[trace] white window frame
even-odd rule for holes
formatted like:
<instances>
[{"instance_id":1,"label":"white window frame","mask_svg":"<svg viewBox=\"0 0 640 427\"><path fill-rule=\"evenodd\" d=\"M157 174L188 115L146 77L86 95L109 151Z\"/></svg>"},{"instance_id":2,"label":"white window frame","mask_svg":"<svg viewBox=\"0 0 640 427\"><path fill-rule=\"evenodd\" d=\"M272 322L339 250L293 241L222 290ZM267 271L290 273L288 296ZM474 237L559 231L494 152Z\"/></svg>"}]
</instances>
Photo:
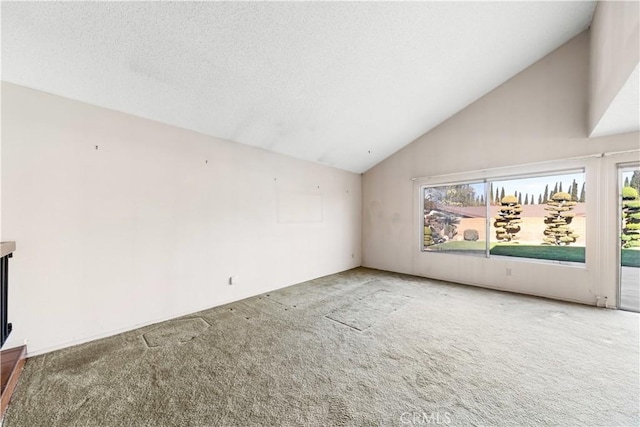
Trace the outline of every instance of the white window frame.
<instances>
[{"instance_id":1,"label":"white window frame","mask_svg":"<svg viewBox=\"0 0 640 427\"><path fill-rule=\"evenodd\" d=\"M491 225L490 218L490 202L492 195L488 197L489 188L492 182L507 180L523 179L548 176L581 173L585 174L585 183L589 182L589 158L594 159L602 156L588 156L583 158L508 167L448 174L430 177L421 177L412 179L418 190L417 216L418 220L418 248L421 253L439 253L445 255L480 257L482 255L465 253L430 251L424 249L424 195L425 189L429 188L465 184L476 184L485 182L485 191L484 195L486 207L486 242L484 258L488 259L498 259L522 262L552 264L556 264L586 268L588 260L587 249L590 245L586 233L589 225L585 226L585 262L577 262L497 255L490 255L490 231ZM589 213L585 219L589 220ZM587 185L587 189L591 186Z\"/></svg>"}]
</instances>

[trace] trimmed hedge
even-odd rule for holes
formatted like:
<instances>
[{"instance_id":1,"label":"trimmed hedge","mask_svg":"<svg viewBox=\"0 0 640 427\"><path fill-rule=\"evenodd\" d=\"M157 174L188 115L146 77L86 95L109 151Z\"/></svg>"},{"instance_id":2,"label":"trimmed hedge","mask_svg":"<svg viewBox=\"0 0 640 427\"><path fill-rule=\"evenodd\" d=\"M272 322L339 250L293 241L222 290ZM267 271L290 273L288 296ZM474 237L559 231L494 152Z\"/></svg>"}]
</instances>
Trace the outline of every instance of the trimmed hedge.
<instances>
[{"instance_id":1,"label":"trimmed hedge","mask_svg":"<svg viewBox=\"0 0 640 427\"><path fill-rule=\"evenodd\" d=\"M579 236L569 227L574 217L572 211L577 203L573 201L571 195L565 192L556 192L547 203L548 206L544 209L548 211L544 221L546 228L544 232L543 244L552 245L569 245L575 242Z\"/></svg>"},{"instance_id":2,"label":"trimmed hedge","mask_svg":"<svg viewBox=\"0 0 640 427\"><path fill-rule=\"evenodd\" d=\"M517 198L513 195L507 195L501 199L500 204L499 211L495 220L494 224L497 240L503 242L509 242L517 239L516 234L522 229L519 225L522 221L520 216L522 212L522 207Z\"/></svg>"},{"instance_id":3,"label":"trimmed hedge","mask_svg":"<svg viewBox=\"0 0 640 427\"><path fill-rule=\"evenodd\" d=\"M640 201L638 191L631 187L624 187L622 191L623 206L622 210L623 224L621 239L623 248L635 248L640 247Z\"/></svg>"}]
</instances>

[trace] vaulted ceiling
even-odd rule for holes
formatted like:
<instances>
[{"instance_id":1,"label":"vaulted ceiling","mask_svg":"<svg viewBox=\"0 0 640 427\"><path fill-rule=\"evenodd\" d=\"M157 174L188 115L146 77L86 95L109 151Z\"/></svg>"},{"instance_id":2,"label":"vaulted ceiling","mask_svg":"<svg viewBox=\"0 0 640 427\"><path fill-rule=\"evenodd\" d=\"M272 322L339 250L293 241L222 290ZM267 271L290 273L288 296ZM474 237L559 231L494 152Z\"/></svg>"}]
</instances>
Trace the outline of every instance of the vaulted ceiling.
<instances>
[{"instance_id":1,"label":"vaulted ceiling","mask_svg":"<svg viewBox=\"0 0 640 427\"><path fill-rule=\"evenodd\" d=\"M2 80L249 145L358 173L362 173L589 27L596 2L580 2L404 2L382 3L358 2L88 2L2 3Z\"/></svg>"}]
</instances>

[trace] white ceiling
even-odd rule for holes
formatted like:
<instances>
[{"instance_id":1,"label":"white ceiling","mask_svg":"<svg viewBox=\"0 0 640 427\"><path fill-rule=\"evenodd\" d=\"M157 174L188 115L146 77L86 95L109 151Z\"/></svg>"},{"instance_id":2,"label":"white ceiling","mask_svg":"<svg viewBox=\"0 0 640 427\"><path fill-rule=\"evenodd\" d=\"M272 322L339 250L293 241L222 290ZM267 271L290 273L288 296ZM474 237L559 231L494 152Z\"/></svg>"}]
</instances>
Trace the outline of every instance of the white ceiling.
<instances>
[{"instance_id":1,"label":"white ceiling","mask_svg":"<svg viewBox=\"0 0 640 427\"><path fill-rule=\"evenodd\" d=\"M88 2L2 3L2 80L300 158L360 173L378 163L587 28L596 3L590 2L426 2L422 3L218 2Z\"/></svg>"}]
</instances>

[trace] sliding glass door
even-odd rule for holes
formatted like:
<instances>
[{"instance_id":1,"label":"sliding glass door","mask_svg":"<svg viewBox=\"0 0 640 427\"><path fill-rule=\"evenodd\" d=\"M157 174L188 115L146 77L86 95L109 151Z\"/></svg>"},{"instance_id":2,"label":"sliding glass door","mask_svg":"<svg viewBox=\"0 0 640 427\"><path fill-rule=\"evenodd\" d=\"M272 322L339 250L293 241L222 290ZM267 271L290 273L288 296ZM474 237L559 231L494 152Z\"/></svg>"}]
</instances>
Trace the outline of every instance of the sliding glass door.
<instances>
[{"instance_id":1,"label":"sliding glass door","mask_svg":"<svg viewBox=\"0 0 640 427\"><path fill-rule=\"evenodd\" d=\"M620 301L619 308L624 310L640 312L640 165L619 167L619 204L620 236L619 240L620 256L620 278L619 289Z\"/></svg>"}]
</instances>

